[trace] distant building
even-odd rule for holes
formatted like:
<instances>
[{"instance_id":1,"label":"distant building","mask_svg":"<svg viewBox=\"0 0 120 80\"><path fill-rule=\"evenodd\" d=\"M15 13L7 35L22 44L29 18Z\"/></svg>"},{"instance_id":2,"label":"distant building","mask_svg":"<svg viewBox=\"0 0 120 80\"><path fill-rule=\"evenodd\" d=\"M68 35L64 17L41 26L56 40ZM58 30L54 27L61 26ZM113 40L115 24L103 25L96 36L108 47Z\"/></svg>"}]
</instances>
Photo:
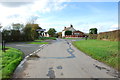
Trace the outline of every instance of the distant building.
<instances>
[{"instance_id":1,"label":"distant building","mask_svg":"<svg viewBox=\"0 0 120 80\"><path fill-rule=\"evenodd\" d=\"M49 32L44 32L43 35L45 37L49 37L51 36L47 33Z\"/></svg>"},{"instance_id":2,"label":"distant building","mask_svg":"<svg viewBox=\"0 0 120 80\"><path fill-rule=\"evenodd\" d=\"M64 27L64 30L62 30L62 37L84 37L86 35L84 33L78 30L75 30L71 24L70 27ZM66 30L67 31L72 31L72 35L65 35Z\"/></svg>"}]
</instances>

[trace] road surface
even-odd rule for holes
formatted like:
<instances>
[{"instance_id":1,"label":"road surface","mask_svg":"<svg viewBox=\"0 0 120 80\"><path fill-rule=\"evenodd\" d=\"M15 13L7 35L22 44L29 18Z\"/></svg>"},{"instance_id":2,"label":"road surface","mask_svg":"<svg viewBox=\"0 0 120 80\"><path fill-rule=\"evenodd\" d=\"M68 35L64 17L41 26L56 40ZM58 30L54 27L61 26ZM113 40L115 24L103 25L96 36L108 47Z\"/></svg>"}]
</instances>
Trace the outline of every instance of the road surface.
<instances>
[{"instance_id":1,"label":"road surface","mask_svg":"<svg viewBox=\"0 0 120 80\"><path fill-rule=\"evenodd\" d=\"M115 75L115 70L104 64L99 62L98 61L93 59L77 49L69 42L66 40L58 39L58 41L53 43L46 46L37 53L36 55L40 56L38 57L32 57L28 58L28 60L24 63L24 67L19 71L16 74L15 72L13 78L113 78L117 75Z\"/></svg>"},{"instance_id":2,"label":"road surface","mask_svg":"<svg viewBox=\"0 0 120 80\"><path fill-rule=\"evenodd\" d=\"M22 51L23 52L25 57L30 54L39 49L41 46L40 44L27 44L27 42L12 42L10 43L6 43L7 48L8 47L11 47L16 48ZM46 40L43 42L48 42L51 43L55 41L53 40Z\"/></svg>"}]
</instances>

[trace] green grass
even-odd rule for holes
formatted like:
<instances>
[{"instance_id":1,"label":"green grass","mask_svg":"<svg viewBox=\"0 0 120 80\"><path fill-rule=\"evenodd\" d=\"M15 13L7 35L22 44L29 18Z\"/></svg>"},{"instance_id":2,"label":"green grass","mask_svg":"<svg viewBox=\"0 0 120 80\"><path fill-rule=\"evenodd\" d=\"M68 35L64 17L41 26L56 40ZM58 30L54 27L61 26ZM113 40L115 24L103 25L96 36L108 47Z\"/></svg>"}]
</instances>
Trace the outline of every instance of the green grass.
<instances>
[{"instance_id":1,"label":"green grass","mask_svg":"<svg viewBox=\"0 0 120 80\"><path fill-rule=\"evenodd\" d=\"M43 37L39 38L41 40L45 40L49 39L56 40L56 38L54 37Z\"/></svg>"},{"instance_id":2,"label":"green grass","mask_svg":"<svg viewBox=\"0 0 120 80\"><path fill-rule=\"evenodd\" d=\"M84 39L82 38L62 38L65 39Z\"/></svg>"},{"instance_id":3,"label":"green grass","mask_svg":"<svg viewBox=\"0 0 120 80\"><path fill-rule=\"evenodd\" d=\"M11 78L12 75L14 71L18 65L21 61L23 57L23 53L21 51L14 48L6 47L9 48L5 51L7 52L2 52L0 49L0 59L1 57L0 62L1 65L0 70L0 74L2 71L2 75L1 74L0 79L2 76L3 79L6 78Z\"/></svg>"},{"instance_id":4,"label":"green grass","mask_svg":"<svg viewBox=\"0 0 120 80\"><path fill-rule=\"evenodd\" d=\"M33 40L36 41L44 41L42 40Z\"/></svg>"},{"instance_id":5,"label":"green grass","mask_svg":"<svg viewBox=\"0 0 120 80\"><path fill-rule=\"evenodd\" d=\"M80 40L82 41L77 41L73 42L74 47L75 46L80 50L85 53L89 55L93 58L105 63L110 66L113 66L111 67L118 69L116 70L120 70L118 66L120 66L118 63L118 42L109 41L95 40ZM119 58L120 60L120 57Z\"/></svg>"},{"instance_id":6,"label":"green grass","mask_svg":"<svg viewBox=\"0 0 120 80\"><path fill-rule=\"evenodd\" d=\"M48 44L48 42L28 42L30 43L26 43L29 44Z\"/></svg>"}]
</instances>

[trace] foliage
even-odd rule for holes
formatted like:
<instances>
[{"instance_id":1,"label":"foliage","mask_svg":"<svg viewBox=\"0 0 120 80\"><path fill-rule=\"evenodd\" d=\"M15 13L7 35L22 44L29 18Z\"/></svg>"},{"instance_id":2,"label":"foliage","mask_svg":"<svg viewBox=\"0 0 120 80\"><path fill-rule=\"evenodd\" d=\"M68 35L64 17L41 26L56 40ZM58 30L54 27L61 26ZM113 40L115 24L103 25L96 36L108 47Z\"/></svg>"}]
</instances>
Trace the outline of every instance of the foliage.
<instances>
[{"instance_id":1,"label":"foliage","mask_svg":"<svg viewBox=\"0 0 120 80\"><path fill-rule=\"evenodd\" d=\"M1 73L2 71L2 76L0 76L0 77L5 78L10 78L12 75L14 71L22 59L23 57L23 53L20 51L14 48L7 47L7 48L6 52L4 52L0 51L0 57L3 59L0 60L0 64L2 64L0 70Z\"/></svg>"},{"instance_id":2,"label":"foliage","mask_svg":"<svg viewBox=\"0 0 120 80\"><path fill-rule=\"evenodd\" d=\"M23 29L24 36L25 36L27 41L29 41L33 40L32 33L32 25L30 24L26 24L24 28Z\"/></svg>"},{"instance_id":3,"label":"foliage","mask_svg":"<svg viewBox=\"0 0 120 80\"><path fill-rule=\"evenodd\" d=\"M118 67L119 66L120 66L119 64L118 63L118 42L107 41L97 40L83 40L79 41L73 42L73 46L74 44L78 49L91 56L95 59L96 59L109 65L113 67L120 70Z\"/></svg>"},{"instance_id":4,"label":"foliage","mask_svg":"<svg viewBox=\"0 0 120 80\"><path fill-rule=\"evenodd\" d=\"M12 40L10 41L20 41L20 31L18 30L11 30L11 35L10 35Z\"/></svg>"},{"instance_id":5,"label":"foliage","mask_svg":"<svg viewBox=\"0 0 120 80\"><path fill-rule=\"evenodd\" d=\"M53 28L51 28L48 30L48 34L52 37L54 37L54 36L56 32L57 31Z\"/></svg>"},{"instance_id":6,"label":"foliage","mask_svg":"<svg viewBox=\"0 0 120 80\"><path fill-rule=\"evenodd\" d=\"M89 34L97 34L97 28L92 28L89 30Z\"/></svg>"},{"instance_id":7,"label":"foliage","mask_svg":"<svg viewBox=\"0 0 120 80\"><path fill-rule=\"evenodd\" d=\"M116 41L120 41L120 30L116 30L112 31L100 33L99 34L97 38L99 40L103 40Z\"/></svg>"},{"instance_id":8,"label":"foliage","mask_svg":"<svg viewBox=\"0 0 120 80\"><path fill-rule=\"evenodd\" d=\"M23 28L25 26L22 24L18 23L14 24L13 22L12 27L13 25L13 30L19 30Z\"/></svg>"},{"instance_id":9,"label":"foliage","mask_svg":"<svg viewBox=\"0 0 120 80\"><path fill-rule=\"evenodd\" d=\"M89 34L89 39L97 39L97 36L99 35L95 34Z\"/></svg>"},{"instance_id":10,"label":"foliage","mask_svg":"<svg viewBox=\"0 0 120 80\"><path fill-rule=\"evenodd\" d=\"M62 32L58 32L58 37L62 38Z\"/></svg>"},{"instance_id":11,"label":"foliage","mask_svg":"<svg viewBox=\"0 0 120 80\"><path fill-rule=\"evenodd\" d=\"M20 41L31 41L37 39L39 35L37 31L35 30L40 29L42 28L38 26L40 25L36 24L27 23L24 28L20 27L21 26L23 25L21 24L17 23L19 24L12 24L14 28L11 30L3 30L2 32L2 36L3 34L2 39L3 39L7 42ZM20 29L22 30L19 30Z\"/></svg>"},{"instance_id":12,"label":"foliage","mask_svg":"<svg viewBox=\"0 0 120 80\"><path fill-rule=\"evenodd\" d=\"M35 30L39 29L43 29L41 27L40 28L38 24L32 24L32 32L31 30L33 38L36 39L40 36L39 35L38 31Z\"/></svg>"},{"instance_id":13,"label":"foliage","mask_svg":"<svg viewBox=\"0 0 120 80\"><path fill-rule=\"evenodd\" d=\"M72 31L65 31L65 35L72 35Z\"/></svg>"}]
</instances>

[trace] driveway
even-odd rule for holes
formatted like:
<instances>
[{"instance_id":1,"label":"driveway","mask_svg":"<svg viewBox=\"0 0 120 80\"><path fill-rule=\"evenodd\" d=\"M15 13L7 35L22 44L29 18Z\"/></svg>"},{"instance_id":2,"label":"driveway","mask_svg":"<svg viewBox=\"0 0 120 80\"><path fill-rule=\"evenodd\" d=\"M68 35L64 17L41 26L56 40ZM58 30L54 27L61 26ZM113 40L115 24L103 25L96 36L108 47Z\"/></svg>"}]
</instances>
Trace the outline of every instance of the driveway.
<instances>
[{"instance_id":1,"label":"driveway","mask_svg":"<svg viewBox=\"0 0 120 80\"><path fill-rule=\"evenodd\" d=\"M24 67L18 72L14 73L14 78L114 78L118 75L114 74L117 72L115 70L108 66L98 61L93 59L77 49L73 46L72 45L71 43L66 40L58 39L57 42L55 42L46 46L37 53L38 54L36 55L40 57L33 57L28 58L28 60L24 63Z\"/></svg>"}]
</instances>

